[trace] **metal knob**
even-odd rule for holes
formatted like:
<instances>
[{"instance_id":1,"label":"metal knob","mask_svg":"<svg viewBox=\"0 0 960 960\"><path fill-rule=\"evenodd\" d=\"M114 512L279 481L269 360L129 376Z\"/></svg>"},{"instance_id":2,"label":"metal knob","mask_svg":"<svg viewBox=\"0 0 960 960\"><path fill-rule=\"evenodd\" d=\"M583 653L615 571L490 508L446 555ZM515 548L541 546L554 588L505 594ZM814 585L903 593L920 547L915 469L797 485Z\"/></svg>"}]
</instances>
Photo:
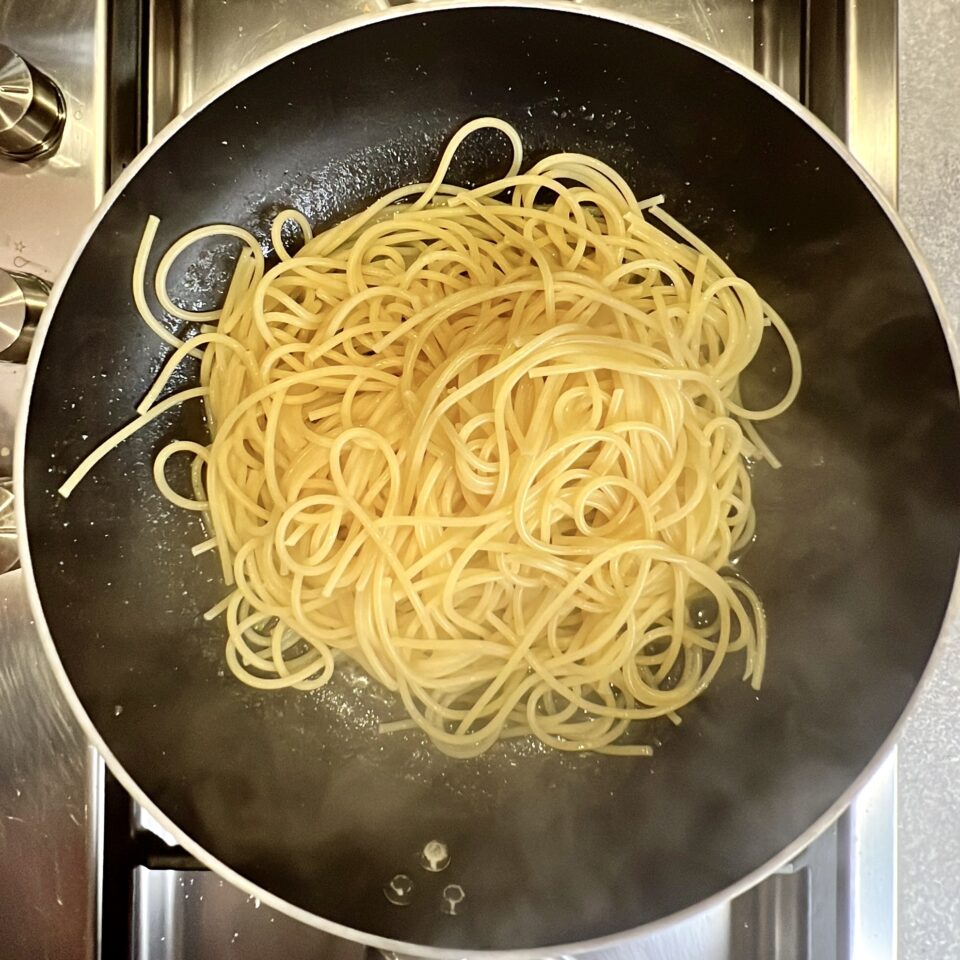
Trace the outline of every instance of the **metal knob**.
<instances>
[{"instance_id":1,"label":"metal knob","mask_svg":"<svg viewBox=\"0 0 960 960\"><path fill-rule=\"evenodd\" d=\"M48 298L49 286L42 280L32 275L6 271L0 268L0 360L18 363L25 362L29 353L37 323Z\"/></svg>"},{"instance_id":2,"label":"metal knob","mask_svg":"<svg viewBox=\"0 0 960 960\"><path fill-rule=\"evenodd\" d=\"M66 111L63 95L54 82L9 48L0 43L0 156L17 161L35 160L48 155L56 150L62 134Z\"/></svg>"}]
</instances>

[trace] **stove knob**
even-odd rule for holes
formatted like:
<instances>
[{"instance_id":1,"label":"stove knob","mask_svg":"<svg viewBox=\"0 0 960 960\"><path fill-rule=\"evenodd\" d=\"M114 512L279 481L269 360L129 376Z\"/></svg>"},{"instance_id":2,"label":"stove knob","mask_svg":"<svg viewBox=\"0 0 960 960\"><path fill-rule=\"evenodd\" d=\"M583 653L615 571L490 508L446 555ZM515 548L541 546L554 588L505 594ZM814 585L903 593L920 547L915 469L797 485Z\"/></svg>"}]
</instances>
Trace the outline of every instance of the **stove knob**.
<instances>
[{"instance_id":1,"label":"stove knob","mask_svg":"<svg viewBox=\"0 0 960 960\"><path fill-rule=\"evenodd\" d=\"M35 160L53 153L59 144L65 120L65 102L61 92L52 80L7 47L0 43L0 157L20 161Z\"/></svg>"},{"instance_id":2,"label":"stove knob","mask_svg":"<svg viewBox=\"0 0 960 960\"><path fill-rule=\"evenodd\" d=\"M41 279L29 274L10 272L0 269L0 360L18 363L25 362L31 346L36 326L49 294L49 286Z\"/></svg>"}]
</instances>

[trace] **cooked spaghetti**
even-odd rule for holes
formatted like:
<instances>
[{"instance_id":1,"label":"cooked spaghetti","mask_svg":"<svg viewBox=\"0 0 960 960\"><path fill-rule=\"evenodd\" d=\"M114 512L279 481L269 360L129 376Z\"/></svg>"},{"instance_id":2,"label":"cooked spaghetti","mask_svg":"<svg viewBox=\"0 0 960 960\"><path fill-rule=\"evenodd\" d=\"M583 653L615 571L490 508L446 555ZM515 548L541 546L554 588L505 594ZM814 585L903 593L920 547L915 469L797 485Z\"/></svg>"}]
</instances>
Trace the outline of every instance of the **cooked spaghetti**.
<instances>
[{"instance_id":1,"label":"cooked spaghetti","mask_svg":"<svg viewBox=\"0 0 960 960\"><path fill-rule=\"evenodd\" d=\"M552 748L622 754L649 754L642 721L664 716L679 723L679 711L707 688L727 658L737 654L743 679L760 687L767 632L759 599L729 566L755 532L748 460L775 461L751 424L785 411L800 387L800 356L784 321L721 258L662 209L663 197L639 201L619 173L595 158L570 152L549 156L522 172L519 134L501 119L468 122L450 141L432 181L394 190L368 209L315 236L302 213L285 209L272 223L275 264L269 266L254 235L232 225L208 226L187 234L164 254L156 274L156 296L167 315L200 327L183 341L150 312L145 293L146 264L159 221L149 219L134 268L134 296L145 321L175 349L138 409L139 417L91 453L60 489L64 496L120 441L182 400L203 399L211 442L177 441L162 449L153 467L157 485L174 504L204 514L211 535L193 551L217 550L229 593L205 616L226 618L226 660L236 676L253 687L315 689L327 684L346 657L395 694L404 716L381 724L384 731L420 727L439 749L456 756L477 755L502 738L532 735ZM222 308L197 313L179 308L166 291L171 266L193 243L224 235L243 242ZM784 340L792 366L791 382L782 401L760 412L743 406L738 383L770 326ZM505 177L473 189L446 183L449 164L463 139L483 127L501 131L513 147ZM187 356L199 357L199 385L160 399L170 377ZM191 495L173 490L164 472L171 456L191 459ZM304 242L294 254L283 243L292 224Z\"/></svg>"}]
</instances>

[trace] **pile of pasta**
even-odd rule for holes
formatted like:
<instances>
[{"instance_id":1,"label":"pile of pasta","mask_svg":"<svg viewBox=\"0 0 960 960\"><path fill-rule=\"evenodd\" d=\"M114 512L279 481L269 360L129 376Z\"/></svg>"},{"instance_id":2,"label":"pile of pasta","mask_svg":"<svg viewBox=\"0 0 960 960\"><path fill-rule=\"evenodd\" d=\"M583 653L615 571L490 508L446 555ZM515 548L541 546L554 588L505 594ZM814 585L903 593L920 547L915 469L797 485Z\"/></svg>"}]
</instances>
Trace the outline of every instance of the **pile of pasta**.
<instances>
[{"instance_id":1,"label":"pile of pasta","mask_svg":"<svg viewBox=\"0 0 960 960\"><path fill-rule=\"evenodd\" d=\"M663 209L663 196L639 201L617 171L592 156L560 152L523 169L518 132L498 118L483 118L464 125L450 141L432 182L396 189L356 216L315 235L303 214L285 209L272 223L273 266L251 233L229 224L202 227L183 237L163 255L154 281L165 314L194 326L183 340L151 312L146 296L146 265L159 221L149 220L134 270L134 294L144 319L174 350L128 426L92 452L60 490L64 495L122 439L184 400L203 400L211 442L175 441L160 451L153 468L157 483L172 503L204 515L210 534L194 551L218 550L227 593L207 617L224 617L228 667L246 684L266 688L323 688L346 657L397 696L398 714L382 730L421 728L439 749L455 756L477 755L502 738L533 735L552 748L622 754L649 754L642 721L679 715L735 654L744 680L760 687L767 632L760 600L730 565L756 530L748 462L763 459L778 465L752 424L784 412L800 388L800 358L785 323L748 283ZM200 312L181 309L166 289L172 264L195 243L217 237L238 237L242 246L222 307ZM784 399L764 411L744 407L738 383L770 327L784 340L793 366ZM445 181L455 152L466 137L490 127L509 140L514 157L504 178L468 189ZM188 357L199 358L199 385L162 397L171 376ZM190 457L192 491L176 491L166 477L168 460ZM292 231L303 241L294 253L283 242Z\"/></svg>"}]
</instances>

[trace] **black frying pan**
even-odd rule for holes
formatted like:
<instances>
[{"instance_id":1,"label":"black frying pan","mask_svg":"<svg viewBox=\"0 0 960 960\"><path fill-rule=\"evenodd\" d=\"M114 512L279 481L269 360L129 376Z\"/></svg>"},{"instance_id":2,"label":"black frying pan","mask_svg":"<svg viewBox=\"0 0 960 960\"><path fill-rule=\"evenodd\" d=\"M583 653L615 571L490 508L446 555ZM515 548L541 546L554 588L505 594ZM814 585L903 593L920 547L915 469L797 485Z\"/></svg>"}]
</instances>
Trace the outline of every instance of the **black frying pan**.
<instances>
[{"instance_id":1,"label":"black frying pan","mask_svg":"<svg viewBox=\"0 0 960 960\"><path fill-rule=\"evenodd\" d=\"M451 952L511 948L530 952L633 930L747 882L825 823L892 734L931 656L953 582L960 537L960 421L953 367L927 280L891 211L821 127L762 83L681 40L598 14L524 5L417 9L343 28L303 42L230 86L156 140L113 190L46 316L20 448L21 514L38 621L90 733L134 795L170 820L193 852L311 922L381 945L385 939ZM664 744L652 760L549 755L513 743L474 760L445 759L415 734L377 736L381 694L345 680L319 694L256 693L223 673L221 627L199 617L222 593L215 558L187 552L202 537L195 519L170 507L155 493L148 464L167 438L205 435L195 409L170 414L104 461L66 502L54 490L87 451L128 420L166 352L134 314L129 275L146 215L161 216L160 248L195 225L227 219L260 231L279 206L298 205L317 225L335 222L394 186L428 178L448 137L462 122L486 113L516 123L532 158L561 149L588 151L619 167L641 196L663 191L674 210L778 308L797 336L806 366L797 406L763 431L785 466L755 472L760 535L741 566L766 603L771 633L769 663L759 698L730 670L686 712L680 729L654 729ZM494 134L469 140L451 175L467 183L503 172L504 147ZM216 248L179 278L187 302L210 301L222 287L226 250ZM448 843L453 863L442 875L420 871L414 854L431 838ZM746 391L777 390L784 374L782 355L771 345ZM401 870L418 884L409 907L388 904L381 887ZM467 894L455 918L440 913L442 886L455 881Z\"/></svg>"}]
</instances>

